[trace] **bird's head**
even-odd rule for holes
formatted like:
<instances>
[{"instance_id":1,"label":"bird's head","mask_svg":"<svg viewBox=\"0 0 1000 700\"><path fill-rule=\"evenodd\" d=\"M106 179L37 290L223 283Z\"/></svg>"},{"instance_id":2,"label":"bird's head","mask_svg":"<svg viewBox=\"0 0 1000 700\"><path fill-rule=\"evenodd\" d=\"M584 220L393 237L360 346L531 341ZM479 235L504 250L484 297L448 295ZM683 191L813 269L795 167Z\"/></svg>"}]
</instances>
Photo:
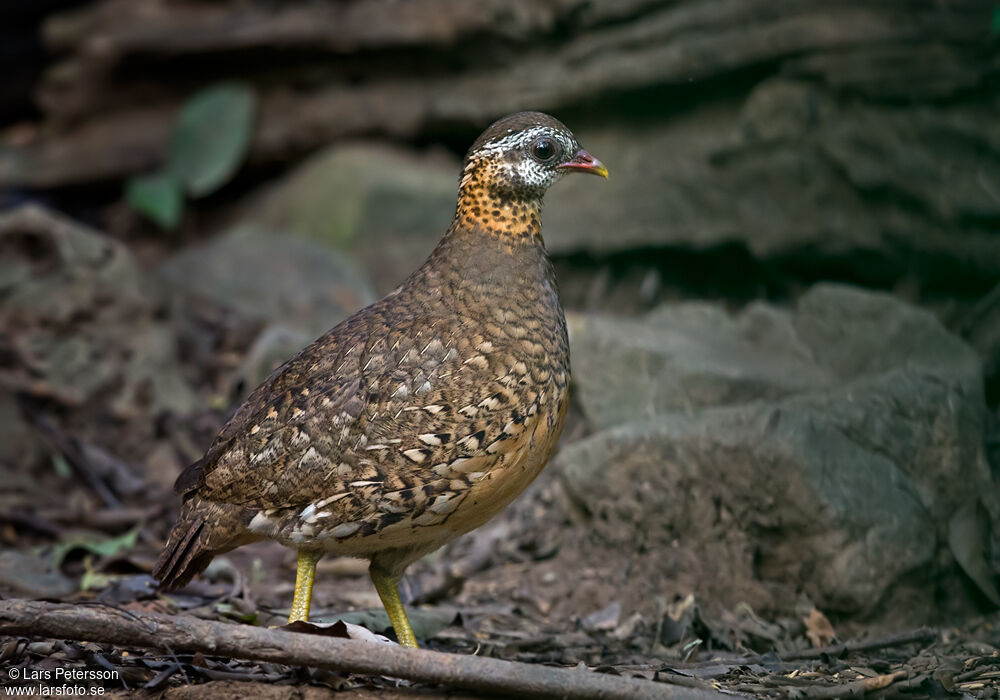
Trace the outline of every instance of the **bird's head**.
<instances>
[{"instance_id":1,"label":"bird's head","mask_svg":"<svg viewBox=\"0 0 1000 700\"><path fill-rule=\"evenodd\" d=\"M490 126L474 143L467 154L462 180L462 188L477 190L499 200L540 200L545 191L566 172L583 172L608 177L608 170L602 163L580 147L571 131L554 117L538 112L521 112L502 118Z\"/></svg>"}]
</instances>

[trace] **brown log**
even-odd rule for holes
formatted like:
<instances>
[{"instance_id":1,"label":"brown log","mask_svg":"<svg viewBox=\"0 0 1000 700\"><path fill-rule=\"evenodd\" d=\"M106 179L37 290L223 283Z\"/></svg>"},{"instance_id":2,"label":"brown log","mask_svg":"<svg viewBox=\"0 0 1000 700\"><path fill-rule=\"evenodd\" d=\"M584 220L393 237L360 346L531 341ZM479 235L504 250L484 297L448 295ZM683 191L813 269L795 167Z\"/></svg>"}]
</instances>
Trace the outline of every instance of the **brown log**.
<instances>
[{"instance_id":1,"label":"brown log","mask_svg":"<svg viewBox=\"0 0 1000 700\"><path fill-rule=\"evenodd\" d=\"M498 693L520 697L556 697L568 699L618 699L718 700L723 694L712 691L678 687L646 680L601 674L579 669L568 669L414 649L202 620L191 617L133 613L110 607L83 606L24 600L0 601L0 635L79 640L193 653L193 652L361 674L386 676L480 692Z\"/></svg>"}]
</instances>

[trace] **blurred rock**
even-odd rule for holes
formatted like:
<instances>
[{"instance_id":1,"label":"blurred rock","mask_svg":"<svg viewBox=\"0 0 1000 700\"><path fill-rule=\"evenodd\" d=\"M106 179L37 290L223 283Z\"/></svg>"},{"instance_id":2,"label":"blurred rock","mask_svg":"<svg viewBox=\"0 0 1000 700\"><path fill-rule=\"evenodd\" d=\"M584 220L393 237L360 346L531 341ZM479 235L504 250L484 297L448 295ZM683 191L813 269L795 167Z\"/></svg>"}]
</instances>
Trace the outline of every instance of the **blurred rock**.
<instances>
[{"instance_id":1,"label":"blurred rock","mask_svg":"<svg viewBox=\"0 0 1000 700\"><path fill-rule=\"evenodd\" d=\"M779 399L794 393L834 387L839 379L831 368L819 365L806 343L799 337L788 313L763 304L752 304L744 313L734 317L717 304L693 302L664 307L639 318L570 314L568 321L571 337L574 389L592 426L601 429L670 412L690 413L706 407L747 402L760 399Z\"/></svg>"},{"instance_id":2,"label":"blurred rock","mask_svg":"<svg viewBox=\"0 0 1000 700\"><path fill-rule=\"evenodd\" d=\"M64 576L50 560L35 553L16 550L0 551L0 587L9 588L20 594L41 598L59 598L76 592L78 588L74 581Z\"/></svg>"},{"instance_id":3,"label":"blurred rock","mask_svg":"<svg viewBox=\"0 0 1000 700\"><path fill-rule=\"evenodd\" d=\"M970 269L983 279L1000 273L1000 241L988 222L1000 218L1000 198L988 183L1000 181L1000 125L988 118L996 106L928 106L903 111L894 106L841 101L822 88L778 78L760 83L744 103L739 118L716 106L695 109L651 125L627 129L612 127L581 133L581 141L607 162L612 176L596 197L593 183L569 177L550 193L546 214L547 244L555 254L586 252L603 255L635 249L682 247L704 249L731 243L744 244L757 259L806 254L818 259L857 256L858 274L870 279L913 273L937 283Z\"/></svg>"},{"instance_id":4,"label":"blurred rock","mask_svg":"<svg viewBox=\"0 0 1000 700\"><path fill-rule=\"evenodd\" d=\"M200 246L184 250L163 264L160 271L172 294L177 296L182 305L197 305L206 301L233 310L242 316L264 325L278 324L301 330L316 337L350 314L374 300L372 289L363 272L343 256L323 246L286 234L253 228L241 228L222 235Z\"/></svg>"},{"instance_id":5,"label":"blurred rock","mask_svg":"<svg viewBox=\"0 0 1000 700\"><path fill-rule=\"evenodd\" d=\"M429 253L448 226L454 213L460 164L445 155L421 156L404 149L372 144L351 144L331 147L310 158L263 194L255 193L244 213L245 221L271 229L293 232L349 253L362 262L371 275L379 293L386 293L400 284Z\"/></svg>"},{"instance_id":6,"label":"blurred rock","mask_svg":"<svg viewBox=\"0 0 1000 700\"><path fill-rule=\"evenodd\" d=\"M201 75L257 80L261 94L261 116L251 153L254 161L277 162L333 140L375 133L407 138L454 125L482 125L504 113L527 108L554 110L583 106L592 113L605 97L727 78L744 69L784 70L836 89L901 100L952 97L983 85L997 68L989 49L989 0L966 0L957 6L934 6L919 2L819 4L792 0L713 3L690 0L675 3L574 0L493 0L466 7L443 0L417 0L407 3L366 0L345 4L277 5L259 0L229 0L208 5L164 4L158 0L106 0L47 22L47 46L64 58L47 72L38 98L57 133L41 143L0 156L0 184L47 186L122 175L156 166L175 106L191 92L190 66L196 61ZM275 48L289 52L296 60L274 62ZM141 60L145 69L133 76L122 67ZM247 68L266 65L255 77Z\"/></svg>"},{"instance_id":7,"label":"blurred rock","mask_svg":"<svg viewBox=\"0 0 1000 700\"><path fill-rule=\"evenodd\" d=\"M994 81L1000 62L990 31L991 1L864 3L823 3L782 0L648 2L491 0L471 8L444 1L276 4L259 0L229 0L195 5L154 0L101 0L82 10L53 17L46 25L45 40L59 60L47 72L38 93L45 120L30 138L0 143L0 186L47 188L115 179L159 166L178 107L207 77L245 79L256 88L261 104L247 168L284 165L333 142L370 138L464 149L489 121L510 111L541 108L565 117L588 147L608 162L613 177L606 188L577 179L553 192L547 222L548 242L556 254L609 254L648 248L744 246L758 259L843 260L852 278L884 287L907 275L952 287L983 286L1000 274L1000 242L993 229L1000 212L1000 137ZM422 225L435 232L451 213L454 175L445 168L414 184L404 162L399 181L391 178L393 166L410 159L397 153L354 151L311 163L307 171L323 175L316 184L295 179L294 209L278 205L277 219L339 243L374 218L373 245L359 251L368 266L381 249L387 272L373 268L380 292L401 280L396 259L420 258ZM421 195L382 207L377 182ZM330 173L339 164L358 168L360 192L346 172ZM381 245L381 225L400 233L389 245Z\"/></svg>"},{"instance_id":8,"label":"blurred rock","mask_svg":"<svg viewBox=\"0 0 1000 700\"><path fill-rule=\"evenodd\" d=\"M555 256L586 254L598 257L646 249L710 249L733 244L743 246L757 259L840 260L861 279L881 284L911 274L938 286L955 286L1000 275L1000 242L987 223L1000 217L1000 200L987 184L1000 181L1000 126L987 117L994 107L938 105L903 111L894 106L840 101L824 87L776 77L758 84L737 113L731 105L708 104L641 125L579 126L579 140L608 163L612 177L605 183L589 178L567 178L548 194L545 216L546 245ZM429 252L453 213L459 163L375 144L332 146L296 170L245 212L248 222L299 232L355 254L372 273L379 293L391 290Z\"/></svg>"},{"instance_id":9,"label":"blurred rock","mask_svg":"<svg viewBox=\"0 0 1000 700\"><path fill-rule=\"evenodd\" d=\"M899 366L918 367L935 375L953 377L973 400L982 401L981 362L970 347L943 328L931 313L910 306L887 294L869 293L845 286L818 285L802 296L793 312L756 302L733 316L717 304L695 302L664 306L637 319L574 315L569 316L575 386L587 416L598 429L675 410L690 413L698 409L842 387L863 378L882 375Z\"/></svg>"},{"instance_id":10,"label":"blurred rock","mask_svg":"<svg viewBox=\"0 0 1000 700\"><path fill-rule=\"evenodd\" d=\"M175 339L168 327L157 318L160 305L128 250L117 242L72 221L38 207L26 206L0 216L0 293L5 301L0 308L0 379L11 388L36 397L52 398L66 406L104 413L108 407L112 416L122 419L158 415L164 412L185 413L195 407L195 395L180 372Z\"/></svg>"},{"instance_id":11,"label":"blurred rock","mask_svg":"<svg viewBox=\"0 0 1000 700\"><path fill-rule=\"evenodd\" d=\"M160 274L183 317L195 317L204 306L236 314L240 320L254 323L261 329L244 355L237 372L229 378L238 385L224 388L223 402L231 400L234 394L245 395L267 377L274 368L350 314L374 300L374 294L365 274L343 255L322 245L289 234L242 227L176 255L161 266Z\"/></svg>"},{"instance_id":12,"label":"blurred rock","mask_svg":"<svg viewBox=\"0 0 1000 700\"><path fill-rule=\"evenodd\" d=\"M933 316L888 296L822 284L804 295L793 312L756 304L734 317L700 303L664 307L642 321L585 318L572 322L574 376L581 404L602 432L563 448L556 462L566 490L586 515L593 544L637 561L632 585L641 587L669 577L685 566L699 598L733 605L744 599L757 607L774 608L803 588L819 608L845 615L870 616L891 600L933 609L936 579L957 572L948 553L948 523L958 508L981 499L996 523L997 500L982 448L985 413L980 363L972 349L946 332Z\"/></svg>"}]
</instances>

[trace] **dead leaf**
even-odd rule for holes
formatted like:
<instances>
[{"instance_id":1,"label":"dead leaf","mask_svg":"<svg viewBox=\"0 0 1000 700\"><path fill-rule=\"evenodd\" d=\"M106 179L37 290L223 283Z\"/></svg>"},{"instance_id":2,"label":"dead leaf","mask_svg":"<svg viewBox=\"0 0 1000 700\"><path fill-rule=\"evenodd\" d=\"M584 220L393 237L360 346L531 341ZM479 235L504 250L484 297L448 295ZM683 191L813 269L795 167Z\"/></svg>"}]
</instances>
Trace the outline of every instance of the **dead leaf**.
<instances>
[{"instance_id":1,"label":"dead leaf","mask_svg":"<svg viewBox=\"0 0 1000 700\"><path fill-rule=\"evenodd\" d=\"M434 637L438 632L455 623L458 616L457 610L451 609L428 607L420 607L409 609L408 614L414 634L420 639L429 639ZM375 632L391 629L391 624L385 611L381 609L368 609L341 613L314 620L316 624L320 625L332 623L339 620L344 622L348 625L359 625Z\"/></svg>"},{"instance_id":2,"label":"dead leaf","mask_svg":"<svg viewBox=\"0 0 1000 700\"><path fill-rule=\"evenodd\" d=\"M391 640L384 636L373 632L362 626L338 620L331 623L313 623L302 621L296 621L285 625L280 628L288 631L361 641L372 643L395 644Z\"/></svg>"},{"instance_id":3,"label":"dead leaf","mask_svg":"<svg viewBox=\"0 0 1000 700\"><path fill-rule=\"evenodd\" d=\"M608 631L613 630L618 626L621 613L621 605L617 600L602 609L588 615L582 619L581 623L586 630L593 631Z\"/></svg>"},{"instance_id":4,"label":"dead leaf","mask_svg":"<svg viewBox=\"0 0 1000 700\"><path fill-rule=\"evenodd\" d=\"M989 526L989 516L978 500L964 505L956 511L949 522L948 535L949 546L956 560L962 569L990 601L995 605L1000 606L1000 595L995 582L994 575L987 563L986 557Z\"/></svg>"},{"instance_id":5,"label":"dead leaf","mask_svg":"<svg viewBox=\"0 0 1000 700\"><path fill-rule=\"evenodd\" d=\"M836 633L827 617L820 611L816 608L812 608L806 616L804 616L803 621L806 627L806 635L811 644L814 648L827 646L835 642L838 639Z\"/></svg>"}]
</instances>

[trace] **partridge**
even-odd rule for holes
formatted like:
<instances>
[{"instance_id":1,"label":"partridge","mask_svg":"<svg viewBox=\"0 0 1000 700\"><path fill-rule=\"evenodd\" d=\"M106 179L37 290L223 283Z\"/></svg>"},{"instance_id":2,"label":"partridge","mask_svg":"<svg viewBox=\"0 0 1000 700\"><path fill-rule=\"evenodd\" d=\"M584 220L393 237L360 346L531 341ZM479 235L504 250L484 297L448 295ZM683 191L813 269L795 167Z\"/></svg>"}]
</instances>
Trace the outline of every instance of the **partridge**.
<instances>
[{"instance_id":1,"label":"partridge","mask_svg":"<svg viewBox=\"0 0 1000 700\"><path fill-rule=\"evenodd\" d=\"M370 559L369 573L401 644L414 647L417 643L399 596L398 583L409 564L495 516L536 477L553 452L567 413L570 371L567 332L552 267L541 236L541 203L546 190L567 171L607 176L605 165L581 148L571 132L553 116L524 111L498 120L475 141L465 159L453 222L427 260L398 289L343 321L275 370L231 417L204 456L180 474L174 487L183 498L180 515L152 572L165 589L178 588L203 571L214 556L255 540L271 539L298 550L297 577L289 621L308 620L316 563L325 553Z\"/></svg>"}]
</instances>

